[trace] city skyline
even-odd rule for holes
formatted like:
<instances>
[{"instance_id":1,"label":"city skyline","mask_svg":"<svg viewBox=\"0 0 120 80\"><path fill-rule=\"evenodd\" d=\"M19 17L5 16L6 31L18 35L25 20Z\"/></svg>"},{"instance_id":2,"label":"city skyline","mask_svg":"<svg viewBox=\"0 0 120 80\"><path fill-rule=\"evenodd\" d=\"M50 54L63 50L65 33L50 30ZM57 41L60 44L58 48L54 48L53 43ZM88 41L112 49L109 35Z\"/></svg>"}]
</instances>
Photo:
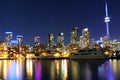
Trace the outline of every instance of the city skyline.
<instances>
[{"instance_id":1,"label":"city skyline","mask_svg":"<svg viewBox=\"0 0 120 80\"><path fill-rule=\"evenodd\" d=\"M85 27L89 28L90 33L90 37L93 38L98 39L106 35L106 26L104 21L105 13L105 2L104 0L100 1L93 0L91 1L87 0L75 1L51 1L42 1L42 2L37 0L35 1L30 0L28 1L22 1L24 0L19 1L13 0L14 1L9 1L5 0L0 2L0 12L1 10L0 17L0 40L5 40L5 38L4 36L6 31L13 32L13 39L17 38L16 37L16 35L22 35L24 36L23 41L23 43L30 43L30 44L34 42L34 38L36 35L41 37L41 43L47 43L48 41L48 34L52 33L55 35L55 39L56 39L58 34L62 32L64 33L65 37L65 42L66 44L70 42L70 32L74 27L78 26L79 36L82 34L82 29L87 28ZM120 1L117 1L107 0L108 5L109 15L111 19L111 21L109 25L110 31L110 36L111 38L120 40L119 35L120 34L119 29L119 25L120 25L119 21L120 17L119 19L120 10L118 9Z\"/></svg>"}]
</instances>

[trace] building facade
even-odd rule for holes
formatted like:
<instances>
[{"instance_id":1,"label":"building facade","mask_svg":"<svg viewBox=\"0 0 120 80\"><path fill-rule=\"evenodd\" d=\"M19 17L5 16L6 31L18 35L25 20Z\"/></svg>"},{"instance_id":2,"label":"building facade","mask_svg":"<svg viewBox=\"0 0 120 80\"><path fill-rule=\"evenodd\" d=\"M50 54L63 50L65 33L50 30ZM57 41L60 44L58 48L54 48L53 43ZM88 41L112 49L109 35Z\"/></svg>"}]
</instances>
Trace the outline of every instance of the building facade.
<instances>
[{"instance_id":1,"label":"building facade","mask_svg":"<svg viewBox=\"0 0 120 80\"><path fill-rule=\"evenodd\" d=\"M76 27L72 29L70 39L70 43L74 44L78 42L78 27Z\"/></svg>"},{"instance_id":2,"label":"building facade","mask_svg":"<svg viewBox=\"0 0 120 80\"><path fill-rule=\"evenodd\" d=\"M11 44L11 40L13 35L12 32L5 32L5 41L7 46L10 46Z\"/></svg>"}]
</instances>

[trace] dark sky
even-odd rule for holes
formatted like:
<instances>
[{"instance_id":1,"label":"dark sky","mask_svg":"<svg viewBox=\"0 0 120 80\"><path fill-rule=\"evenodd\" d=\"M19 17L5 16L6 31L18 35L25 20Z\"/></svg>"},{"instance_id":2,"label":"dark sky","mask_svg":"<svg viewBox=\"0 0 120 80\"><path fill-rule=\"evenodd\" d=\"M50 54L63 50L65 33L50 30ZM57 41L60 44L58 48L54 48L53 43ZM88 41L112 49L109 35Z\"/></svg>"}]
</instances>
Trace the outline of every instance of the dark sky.
<instances>
[{"instance_id":1,"label":"dark sky","mask_svg":"<svg viewBox=\"0 0 120 80\"><path fill-rule=\"evenodd\" d=\"M69 43L70 41L70 32L72 28L78 26L79 30L79 37L81 34L82 29L87 27L90 30L91 38L93 38L96 40L100 38L98 37L105 36L106 34L106 29L104 21L105 13L104 4L104 0L47 0L49 1L43 0L0 0L0 39L3 40L4 40L5 33L6 31L10 31L13 32L13 39L16 39L16 35L18 35L19 34L24 36L24 43L28 43L33 44L34 39L34 35L35 37L37 35L41 37L41 43L47 43L48 39L48 34L51 33L55 34L55 43L56 41L56 37L58 34L59 33L64 32L65 38L65 43ZM111 21L109 25L110 27L110 35L112 39L118 38L116 39L120 40L120 0L108 0L108 6L109 14Z\"/></svg>"}]
</instances>

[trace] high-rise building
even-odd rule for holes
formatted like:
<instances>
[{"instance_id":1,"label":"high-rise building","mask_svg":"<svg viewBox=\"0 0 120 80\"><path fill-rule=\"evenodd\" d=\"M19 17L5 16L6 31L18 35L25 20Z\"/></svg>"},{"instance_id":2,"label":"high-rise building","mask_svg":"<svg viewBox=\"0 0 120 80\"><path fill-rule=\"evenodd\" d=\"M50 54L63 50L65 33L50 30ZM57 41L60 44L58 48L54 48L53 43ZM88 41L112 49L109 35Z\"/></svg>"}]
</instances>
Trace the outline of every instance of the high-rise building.
<instances>
[{"instance_id":1,"label":"high-rise building","mask_svg":"<svg viewBox=\"0 0 120 80\"><path fill-rule=\"evenodd\" d=\"M7 46L11 45L12 33L13 32L5 32L5 36L6 44Z\"/></svg>"},{"instance_id":2,"label":"high-rise building","mask_svg":"<svg viewBox=\"0 0 120 80\"><path fill-rule=\"evenodd\" d=\"M64 33L59 33L61 34L58 34L57 40L57 44L58 44L63 47L64 47Z\"/></svg>"},{"instance_id":3,"label":"high-rise building","mask_svg":"<svg viewBox=\"0 0 120 80\"><path fill-rule=\"evenodd\" d=\"M86 28L82 30L82 36L80 41L82 46L82 48L86 48L90 47L90 33L88 29L89 28ZM82 40L82 41L81 42L81 40Z\"/></svg>"},{"instance_id":4,"label":"high-rise building","mask_svg":"<svg viewBox=\"0 0 120 80\"><path fill-rule=\"evenodd\" d=\"M18 44L22 44L23 42L23 35L17 35Z\"/></svg>"},{"instance_id":5,"label":"high-rise building","mask_svg":"<svg viewBox=\"0 0 120 80\"><path fill-rule=\"evenodd\" d=\"M40 43L40 36L35 36L34 39L35 46L39 45Z\"/></svg>"},{"instance_id":6,"label":"high-rise building","mask_svg":"<svg viewBox=\"0 0 120 80\"><path fill-rule=\"evenodd\" d=\"M48 48L51 49L54 45L54 34L49 34L48 37L49 35L48 42Z\"/></svg>"},{"instance_id":7,"label":"high-rise building","mask_svg":"<svg viewBox=\"0 0 120 80\"><path fill-rule=\"evenodd\" d=\"M82 48L84 47L84 41L82 40L84 40L83 36L80 36L80 38L79 47Z\"/></svg>"},{"instance_id":8,"label":"high-rise building","mask_svg":"<svg viewBox=\"0 0 120 80\"><path fill-rule=\"evenodd\" d=\"M77 27L73 28L73 30L71 32L70 42L73 44L78 42L78 27Z\"/></svg>"}]
</instances>

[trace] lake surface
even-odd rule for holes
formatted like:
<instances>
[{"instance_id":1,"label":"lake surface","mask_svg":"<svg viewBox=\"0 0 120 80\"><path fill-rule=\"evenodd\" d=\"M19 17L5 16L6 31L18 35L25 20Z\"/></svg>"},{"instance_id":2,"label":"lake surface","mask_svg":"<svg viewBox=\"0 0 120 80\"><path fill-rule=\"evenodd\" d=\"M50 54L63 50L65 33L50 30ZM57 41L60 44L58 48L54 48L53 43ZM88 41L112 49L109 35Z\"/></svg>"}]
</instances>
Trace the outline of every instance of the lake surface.
<instances>
[{"instance_id":1,"label":"lake surface","mask_svg":"<svg viewBox=\"0 0 120 80\"><path fill-rule=\"evenodd\" d=\"M17 60L0 60L0 80L120 80L120 60L115 60L117 59L104 61L102 60L65 60L67 59L59 60L28 60L21 59Z\"/></svg>"}]
</instances>

